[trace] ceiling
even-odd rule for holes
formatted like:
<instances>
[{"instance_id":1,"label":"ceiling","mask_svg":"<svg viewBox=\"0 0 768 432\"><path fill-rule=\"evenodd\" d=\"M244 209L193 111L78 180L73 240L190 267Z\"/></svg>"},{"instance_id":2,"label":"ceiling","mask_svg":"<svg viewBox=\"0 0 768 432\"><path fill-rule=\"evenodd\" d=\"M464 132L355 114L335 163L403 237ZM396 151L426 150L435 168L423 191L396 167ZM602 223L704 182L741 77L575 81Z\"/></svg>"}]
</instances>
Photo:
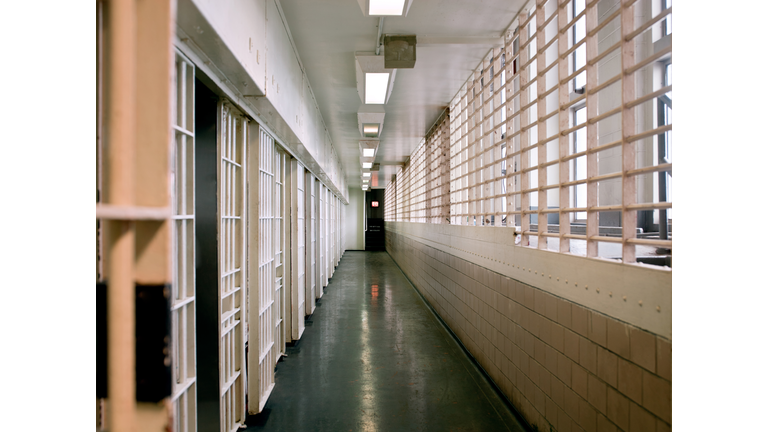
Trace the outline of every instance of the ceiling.
<instances>
[{"instance_id":1,"label":"ceiling","mask_svg":"<svg viewBox=\"0 0 768 432\"><path fill-rule=\"evenodd\" d=\"M414 69L398 69L391 96L384 108L386 113L375 162L381 165L378 173L373 172L371 188L384 188L401 164L411 155L426 133L492 47L501 45L501 37L524 4L525 0L413 0L406 17L384 17L383 34L417 34L417 60ZM348 187L361 187L361 168L358 141L362 138L358 129L357 112L363 104L357 92L355 66L355 52L375 52L379 17L365 17L357 0L279 0L303 65L324 120L345 171Z\"/></svg>"}]
</instances>

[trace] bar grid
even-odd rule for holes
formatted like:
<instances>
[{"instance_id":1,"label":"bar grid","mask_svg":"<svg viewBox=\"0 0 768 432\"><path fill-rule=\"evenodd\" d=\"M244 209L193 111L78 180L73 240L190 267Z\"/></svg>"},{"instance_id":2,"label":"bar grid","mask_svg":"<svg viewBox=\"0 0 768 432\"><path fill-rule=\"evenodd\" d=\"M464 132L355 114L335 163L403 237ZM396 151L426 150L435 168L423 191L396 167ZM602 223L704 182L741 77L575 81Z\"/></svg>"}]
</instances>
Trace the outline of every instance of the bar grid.
<instances>
[{"instance_id":1,"label":"bar grid","mask_svg":"<svg viewBox=\"0 0 768 432\"><path fill-rule=\"evenodd\" d=\"M196 348L195 339L196 329L195 310L196 306L195 267L194 162L195 137L194 132L194 64L177 50L175 56L174 111L173 115L174 137L171 176L172 197L173 275L171 309L171 332L173 376L171 401L175 415L174 430L178 432L193 432L197 430L196 401Z\"/></svg>"},{"instance_id":2,"label":"bar grid","mask_svg":"<svg viewBox=\"0 0 768 432\"><path fill-rule=\"evenodd\" d=\"M595 257L613 258L626 263L636 263L638 255L671 249L671 90L671 34L665 25L671 18L671 9L654 0L593 0L534 0L518 17L517 28L504 35L504 45L492 48L451 102L446 116L435 125L387 187L385 220L483 226L507 226L519 232L518 246ZM439 138L445 133L449 138L445 146L447 157L441 161ZM445 175L446 188L441 188L441 175ZM443 218L442 205L450 212Z\"/></svg>"},{"instance_id":3,"label":"bar grid","mask_svg":"<svg viewBox=\"0 0 768 432\"><path fill-rule=\"evenodd\" d=\"M219 287L221 323L220 335L221 339L220 350L221 367L219 371L221 390L220 408L222 413L221 420L221 431L235 431L245 422L245 331L243 323L244 299L242 287L246 278L244 274L245 238L244 222L243 218L246 188L244 170L248 120L235 108L224 100L219 103L218 147L220 166L218 175L220 188L218 197L219 205L219 253L221 278Z\"/></svg>"}]
</instances>

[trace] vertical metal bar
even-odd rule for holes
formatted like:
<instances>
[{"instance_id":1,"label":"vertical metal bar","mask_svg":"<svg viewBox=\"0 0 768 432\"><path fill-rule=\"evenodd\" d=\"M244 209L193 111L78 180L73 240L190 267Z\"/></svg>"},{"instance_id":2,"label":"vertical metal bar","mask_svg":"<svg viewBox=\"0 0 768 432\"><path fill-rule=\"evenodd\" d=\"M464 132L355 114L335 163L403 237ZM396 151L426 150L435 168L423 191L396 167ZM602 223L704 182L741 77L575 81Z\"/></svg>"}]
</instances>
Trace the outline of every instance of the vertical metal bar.
<instances>
[{"instance_id":1,"label":"vertical metal bar","mask_svg":"<svg viewBox=\"0 0 768 432\"><path fill-rule=\"evenodd\" d=\"M542 189L547 183L547 169L545 166L547 159L547 151L546 144L537 144L538 154L538 210L538 241L537 243L538 249L547 249L547 237L543 235L548 231L548 213L544 213L547 207L547 199L548 191ZM546 87L546 77L541 73L545 70L546 64L546 51L541 51L537 56L537 84L537 98L539 99L537 103L537 138L540 143L547 137L547 124L543 119L546 115L546 102L543 97ZM538 0L536 12L536 26L538 30L536 36L536 41L537 47L545 45L546 39L544 24L545 20L545 0Z\"/></svg>"},{"instance_id":2,"label":"vertical metal bar","mask_svg":"<svg viewBox=\"0 0 768 432\"><path fill-rule=\"evenodd\" d=\"M667 171L662 171L658 173L658 190L659 202L667 202ZM659 209L659 238L662 240L668 240L668 218L666 209ZM657 148L658 157L657 164L665 163L666 153L666 134L662 133L656 136L658 141ZM659 97L657 100L657 126L666 125L665 104ZM666 82L661 85L667 85Z\"/></svg>"},{"instance_id":3,"label":"vertical metal bar","mask_svg":"<svg viewBox=\"0 0 768 432\"><path fill-rule=\"evenodd\" d=\"M108 224L111 235L108 265L109 279L107 300L108 333L108 394L110 409L109 430L113 432L135 431L137 426L136 420L135 381L135 301L134 268L136 231L134 222L112 221ZM136 5L133 0L113 0L108 8L110 29L109 46L110 75L109 84L110 103L108 108L109 140L108 168L111 173L108 198L110 203L120 205L132 205L134 201L134 174L136 162L136 122L137 61L136 57L137 21Z\"/></svg>"},{"instance_id":4,"label":"vertical metal bar","mask_svg":"<svg viewBox=\"0 0 768 432\"><path fill-rule=\"evenodd\" d=\"M564 2L559 5L558 14L558 77L560 81L558 93L558 104L562 105L569 101L569 82L564 82L563 78L569 75L569 59L563 54L569 49L568 42L568 36L561 33L569 22L567 10L570 3ZM562 210L570 206L570 187L563 187L563 183L568 181L570 177L570 161L559 163L559 181L561 185L559 189L559 252L566 253L570 251L570 240L566 236L571 233L571 214ZM561 160L569 155L570 139L568 135L559 134L559 156ZM570 109L559 111L559 132L569 128Z\"/></svg>"},{"instance_id":5,"label":"vertical metal bar","mask_svg":"<svg viewBox=\"0 0 768 432\"><path fill-rule=\"evenodd\" d=\"M597 0L587 3L585 16L586 24L586 87L585 85L587 118L586 130L587 150L592 150L598 146L597 123L590 123L589 120L597 116L598 110L598 95L587 91L597 86L598 78L597 64L590 63L598 54L598 35L589 36L590 32L598 26L598 19ZM598 257L598 242L591 239L599 234L599 216L598 212L588 210L587 215L586 228L587 246L586 257ZM598 182L587 182L587 208L589 209L598 205ZM594 177L599 174L597 153L589 152L586 157L587 167L587 179Z\"/></svg>"},{"instance_id":6,"label":"vertical metal bar","mask_svg":"<svg viewBox=\"0 0 768 432\"><path fill-rule=\"evenodd\" d=\"M528 104L529 100L529 89L519 91L521 109L517 113L519 119L520 129L519 140L521 149L527 147L529 143L529 129L525 129L529 122L529 119L522 107ZM530 210L530 193L520 192L521 208L521 229L523 233L522 238L521 245L526 246L530 245L529 235L524 233L530 231L530 213L524 213ZM520 191L529 189L530 185L529 173L527 170L529 166L529 152L523 152L520 156ZM520 49L518 60L520 68L518 73L520 90L528 84L528 70L522 71L522 65L528 63L528 53L530 49ZM520 25L519 47L525 45L528 40L528 29L523 24L527 19L524 13L519 17Z\"/></svg>"},{"instance_id":7,"label":"vertical metal bar","mask_svg":"<svg viewBox=\"0 0 768 432\"><path fill-rule=\"evenodd\" d=\"M637 199L637 179L633 176L627 176L626 172L634 169L636 165L635 142L629 142L628 138L636 132L635 107L622 109L622 172L622 203L623 207L622 214L622 260L626 263L635 263L636 247L627 241L636 237L637 217L637 210L631 210L626 207L635 203ZM621 49L621 58L622 72L634 66L635 60L635 40L626 41L625 36L634 31L634 4L630 4L628 0L622 0L621 23L622 44ZM635 99L635 74L622 74L621 86L622 90L622 106Z\"/></svg>"}]
</instances>

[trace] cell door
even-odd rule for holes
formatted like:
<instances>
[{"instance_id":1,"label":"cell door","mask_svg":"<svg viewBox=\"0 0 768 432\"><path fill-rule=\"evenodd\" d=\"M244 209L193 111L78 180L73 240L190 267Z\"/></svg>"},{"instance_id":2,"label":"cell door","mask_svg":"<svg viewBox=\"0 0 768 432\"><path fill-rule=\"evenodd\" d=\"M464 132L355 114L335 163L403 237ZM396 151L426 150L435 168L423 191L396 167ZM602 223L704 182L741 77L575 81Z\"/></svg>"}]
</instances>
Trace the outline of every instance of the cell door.
<instances>
[{"instance_id":1,"label":"cell door","mask_svg":"<svg viewBox=\"0 0 768 432\"><path fill-rule=\"evenodd\" d=\"M314 312L315 306L317 273L316 275L316 266L317 244L316 239L317 235L316 214L316 181L313 175L307 171L306 174L306 193L307 225L306 229L307 237L307 252L306 274L307 286L305 304L305 314L310 315Z\"/></svg>"},{"instance_id":2,"label":"cell door","mask_svg":"<svg viewBox=\"0 0 768 432\"><path fill-rule=\"evenodd\" d=\"M298 340L304 332L304 323L306 295L306 269L305 265L306 259L306 252L305 241L306 237L305 226L306 205L305 190L306 184L304 167L295 160L291 160L291 171L293 191L291 195L292 202L291 223L291 246L292 262L291 267L293 274L291 285L291 315L292 323L291 328L293 340Z\"/></svg>"},{"instance_id":3,"label":"cell door","mask_svg":"<svg viewBox=\"0 0 768 432\"><path fill-rule=\"evenodd\" d=\"M239 111L226 101L220 101L218 105L217 150L219 165L217 176L219 190L217 196L219 275L219 315L220 321L219 338L220 427L223 432L235 431L245 422L245 343L244 316L245 309L243 284L246 280L244 262L246 241L244 225L245 213L244 209L246 188L245 177L245 157L248 121Z\"/></svg>"},{"instance_id":4,"label":"cell door","mask_svg":"<svg viewBox=\"0 0 768 432\"><path fill-rule=\"evenodd\" d=\"M276 217L278 213L279 200L276 196L276 179L278 171L274 139L259 127L259 155L258 195L250 194L252 207L254 198L258 200L258 232L250 234L251 242L258 242L257 251L249 258L258 260L258 278L256 283L250 283L250 302L249 347L250 374L249 381L249 413L254 414L261 412L274 387L275 349L275 324L277 312L275 287L276 273L276 256L278 248L279 234ZM254 251L253 243L249 250Z\"/></svg>"},{"instance_id":5,"label":"cell door","mask_svg":"<svg viewBox=\"0 0 768 432\"><path fill-rule=\"evenodd\" d=\"M275 340L276 346L273 352L276 363L285 351L285 329L286 325L285 318L286 281L287 277L285 252L286 248L285 235L285 202L286 192L285 187L288 158L286 153L279 149L278 144L273 144L274 150L274 160L275 182L274 188L275 204L274 220L275 238L275 272L274 295L275 303L274 310Z\"/></svg>"},{"instance_id":6,"label":"cell door","mask_svg":"<svg viewBox=\"0 0 768 432\"><path fill-rule=\"evenodd\" d=\"M321 298L323 294L323 287L327 285L325 276L326 272L325 258L326 260L325 247L326 239L324 210L325 208L325 187L319 183L318 190L319 190L317 207L318 209L318 256L317 273L319 277L317 285L317 298Z\"/></svg>"},{"instance_id":7,"label":"cell door","mask_svg":"<svg viewBox=\"0 0 768 432\"><path fill-rule=\"evenodd\" d=\"M196 360L195 263L194 168L195 164L194 101L194 65L177 50L175 60L176 73L174 91L174 142L172 146L172 197L173 223L172 227L173 243L173 276L171 307L172 347L171 357L172 361L173 377L171 402L173 407L174 432L193 432L197 430Z\"/></svg>"}]
</instances>

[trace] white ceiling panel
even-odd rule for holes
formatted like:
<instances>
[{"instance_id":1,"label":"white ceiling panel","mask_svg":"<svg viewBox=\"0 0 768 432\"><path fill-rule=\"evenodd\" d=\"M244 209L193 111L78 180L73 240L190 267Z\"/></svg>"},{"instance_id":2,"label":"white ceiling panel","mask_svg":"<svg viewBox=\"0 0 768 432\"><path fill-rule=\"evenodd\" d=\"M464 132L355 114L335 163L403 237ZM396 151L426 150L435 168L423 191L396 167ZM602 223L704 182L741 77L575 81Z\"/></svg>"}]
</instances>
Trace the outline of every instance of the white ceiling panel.
<instances>
[{"instance_id":1,"label":"white ceiling panel","mask_svg":"<svg viewBox=\"0 0 768 432\"><path fill-rule=\"evenodd\" d=\"M376 159L382 170L373 174L372 187L384 187L402 162L412 153L431 126L492 47L502 45L502 36L525 3L521 0L413 0L406 17L385 17L383 34L417 34L416 63L414 69L398 69L392 93L384 108L386 115ZM358 129L357 113L362 104L357 90L355 52L375 52L379 17L365 17L357 0L279 0L296 46L321 112L346 172L348 187L361 187L361 174L359 142L362 138Z\"/></svg>"}]
</instances>

